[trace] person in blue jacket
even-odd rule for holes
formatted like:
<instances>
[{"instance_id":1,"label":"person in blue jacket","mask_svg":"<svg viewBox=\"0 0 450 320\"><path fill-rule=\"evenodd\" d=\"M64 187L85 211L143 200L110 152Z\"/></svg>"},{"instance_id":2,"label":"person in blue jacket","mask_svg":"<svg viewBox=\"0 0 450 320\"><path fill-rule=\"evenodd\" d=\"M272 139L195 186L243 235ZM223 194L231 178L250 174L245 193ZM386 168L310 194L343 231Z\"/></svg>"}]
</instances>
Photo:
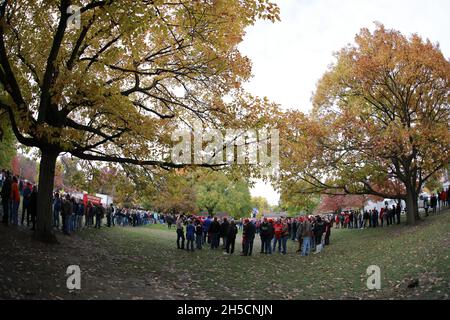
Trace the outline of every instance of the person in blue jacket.
<instances>
[{"instance_id":1,"label":"person in blue jacket","mask_svg":"<svg viewBox=\"0 0 450 320\"><path fill-rule=\"evenodd\" d=\"M209 244L210 242L210 238L208 234L209 228L210 225L212 221L210 216L208 216L205 220L203 224L203 243L204 245L207 241L207 239ZM208 239L207 237L208 235Z\"/></svg>"},{"instance_id":2,"label":"person in blue jacket","mask_svg":"<svg viewBox=\"0 0 450 320\"><path fill-rule=\"evenodd\" d=\"M186 237L187 243L186 250L194 252L195 231L195 227L191 219L189 219L188 222L188 224L186 228Z\"/></svg>"}]
</instances>

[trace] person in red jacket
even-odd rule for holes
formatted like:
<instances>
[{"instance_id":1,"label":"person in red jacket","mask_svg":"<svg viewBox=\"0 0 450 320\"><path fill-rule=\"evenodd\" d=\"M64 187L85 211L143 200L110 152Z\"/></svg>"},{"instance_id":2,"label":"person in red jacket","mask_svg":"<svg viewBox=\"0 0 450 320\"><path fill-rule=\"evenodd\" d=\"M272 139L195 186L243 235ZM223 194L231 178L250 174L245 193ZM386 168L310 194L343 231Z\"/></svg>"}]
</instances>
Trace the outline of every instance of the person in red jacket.
<instances>
[{"instance_id":1,"label":"person in red jacket","mask_svg":"<svg viewBox=\"0 0 450 320\"><path fill-rule=\"evenodd\" d=\"M279 253L281 253L281 249L282 243L281 238L282 236L283 226L280 219L277 219L276 223L274 225L274 233L273 250L271 250L275 253L277 242L278 244L278 249Z\"/></svg>"},{"instance_id":2,"label":"person in red jacket","mask_svg":"<svg viewBox=\"0 0 450 320\"><path fill-rule=\"evenodd\" d=\"M18 225L18 210L20 201L20 197L17 177L13 177L13 181L11 187L11 223L15 225Z\"/></svg>"}]
</instances>

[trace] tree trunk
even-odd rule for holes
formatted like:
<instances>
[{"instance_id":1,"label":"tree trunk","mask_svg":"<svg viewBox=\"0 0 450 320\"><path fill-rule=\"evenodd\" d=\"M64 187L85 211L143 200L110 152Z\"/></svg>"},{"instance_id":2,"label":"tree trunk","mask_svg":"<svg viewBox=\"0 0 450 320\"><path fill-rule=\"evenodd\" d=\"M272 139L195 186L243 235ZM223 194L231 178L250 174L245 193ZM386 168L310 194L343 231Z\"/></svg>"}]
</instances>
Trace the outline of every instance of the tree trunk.
<instances>
[{"instance_id":1,"label":"tree trunk","mask_svg":"<svg viewBox=\"0 0 450 320\"><path fill-rule=\"evenodd\" d=\"M418 198L416 193L414 187L409 187L408 185L407 189L407 193L406 204L407 208L406 212L407 218L407 224L411 225L415 224L417 219L420 218L418 211L418 207L417 200Z\"/></svg>"},{"instance_id":2,"label":"tree trunk","mask_svg":"<svg viewBox=\"0 0 450 320\"><path fill-rule=\"evenodd\" d=\"M38 196L37 201L37 217L35 233L35 238L41 241L51 243L57 242L53 229L53 219L52 204L54 181L56 162L59 152L52 150L47 150L41 149L41 153L42 153L39 170Z\"/></svg>"}]
</instances>

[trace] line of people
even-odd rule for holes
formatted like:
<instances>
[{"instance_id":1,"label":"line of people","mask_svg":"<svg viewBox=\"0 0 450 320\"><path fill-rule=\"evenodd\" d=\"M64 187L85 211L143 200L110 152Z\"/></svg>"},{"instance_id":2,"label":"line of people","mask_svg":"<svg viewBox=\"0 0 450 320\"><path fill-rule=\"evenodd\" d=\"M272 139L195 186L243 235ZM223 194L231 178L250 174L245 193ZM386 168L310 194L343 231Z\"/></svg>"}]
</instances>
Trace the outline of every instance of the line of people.
<instances>
[{"instance_id":1,"label":"line of people","mask_svg":"<svg viewBox=\"0 0 450 320\"><path fill-rule=\"evenodd\" d=\"M355 210L345 211L334 215L333 221L337 229L338 228L356 229L373 228L387 226L396 224L400 224L401 218L401 205L396 205L398 206L393 205L392 207L387 206L380 209L379 211L375 208L369 210L365 210L362 212L358 210L356 212Z\"/></svg>"},{"instance_id":2,"label":"line of people","mask_svg":"<svg viewBox=\"0 0 450 320\"><path fill-rule=\"evenodd\" d=\"M107 206L89 201L85 202L81 199L75 198L69 194L61 195L56 191L53 200L53 225L55 229L61 229L64 234L68 235L82 228L101 228L103 225L103 221L106 217L106 227L113 227L117 225L122 227L131 226L136 227L158 222L163 223L164 218L162 215L139 209L134 209L115 207L112 203Z\"/></svg>"},{"instance_id":3,"label":"line of people","mask_svg":"<svg viewBox=\"0 0 450 320\"><path fill-rule=\"evenodd\" d=\"M256 235L259 234L261 241L260 254L271 254L277 252L286 256L288 240L298 241L298 249L295 251L305 257L315 250L315 253L320 253L324 246L329 245L332 224L328 217L314 216L309 217L287 218L281 218L274 220L266 218L260 219L244 219L242 229L242 249L240 255L245 256L251 256L253 253L253 246ZM181 213L176 220L177 244L178 249L187 250L193 252L195 249L200 250L208 244L211 250L216 250L220 249L224 250L224 254L233 254L235 250L236 237L239 232L237 224L233 219L229 219L225 217L221 219L208 217L204 220L191 215L187 216ZM222 240L222 246L219 245Z\"/></svg>"},{"instance_id":4,"label":"line of people","mask_svg":"<svg viewBox=\"0 0 450 320\"><path fill-rule=\"evenodd\" d=\"M2 203L1 210L3 224L19 225L19 210L21 198L22 196L22 207L21 224L25 225L25 217L27 227L31 225L31 229L34 230L37 216L37 199L38 193L37 186L30 183L31 182L24 181L13 175L8 170L2 170L0 176L1 197Z\"/></svg>"}]
</instances>

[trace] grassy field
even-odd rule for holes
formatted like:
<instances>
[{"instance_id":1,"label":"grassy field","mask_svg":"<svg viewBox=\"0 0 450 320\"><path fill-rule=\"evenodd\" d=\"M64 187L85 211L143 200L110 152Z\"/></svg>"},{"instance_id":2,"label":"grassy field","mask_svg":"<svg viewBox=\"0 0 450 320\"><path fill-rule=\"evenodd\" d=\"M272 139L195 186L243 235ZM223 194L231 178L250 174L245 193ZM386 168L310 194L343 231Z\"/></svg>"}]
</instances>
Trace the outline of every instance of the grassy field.
<instances>
[{"instance_id":1,"label":"grassy field","mask_svg":"<svg viewBox=\"0 0 450 320\"><path fill-rule=\"evenodd\" d=\"M361 230L332 230L331 243L321 254L302 257L295 253L297 242L288 241L288 252L286 256L276 254L269 256L259 254L260 245L259 238L255 243L253 257L240 257L240 237L237 241L236 252L233 256L223 255L222 250L212 251L206 248L192 252L176 249L176 233L162 225L153 225L145 227L122 227L85 230L72 237L59 237L60 245L49 246L33 241L28 246L22 243L30 240L26 233L1 227L0 234L14 239L11 246L2 246L0 253L8 258L8 262L0 264L0 283L6 283L3 298L124 299L334 299L448 299L450 290L450 214L447 212L427 219L415 227L398 226ZM82 271L82 290L69 292L65 287L65 268L71 264L79 264ZM369 265L378 265L381 269L381 290L375 291L366 289L366 270ZM21 272L19 261L27 265L30 275ZM418 280L418 285L413 288L407 286L414 280ZM27 259L32 259L32 263L27 263ZM1 278L6 276L11 280Z\"/></svg>"}]
</instances>

